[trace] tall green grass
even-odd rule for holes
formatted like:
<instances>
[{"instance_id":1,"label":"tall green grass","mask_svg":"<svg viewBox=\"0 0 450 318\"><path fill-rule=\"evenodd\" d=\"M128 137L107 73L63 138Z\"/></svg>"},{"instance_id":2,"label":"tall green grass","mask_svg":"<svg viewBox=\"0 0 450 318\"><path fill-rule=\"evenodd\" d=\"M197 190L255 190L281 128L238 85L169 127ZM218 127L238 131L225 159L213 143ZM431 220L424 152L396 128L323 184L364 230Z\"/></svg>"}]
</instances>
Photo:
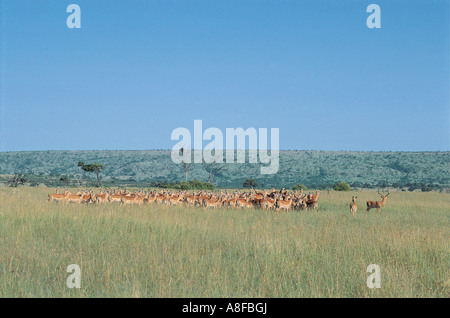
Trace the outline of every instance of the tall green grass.
<instances>
[{"instance_id":1,"label":"tall green grass","mask_svg":"<svg viewBox=\"0 0 450 318\"><path fill-rule=\"evenodd\" d=\"M25 188L0 188L0 297L450 297L450 195L438 193L418 193L392 192L380 214L373 210L366 214L364 206L366 200L379 200L377 192L322 193L319 199L319 211L272 212L253 210L185 208L156 205L137 206L103 205L64 205L45 201L51 189ZM367 276L366 269L369 264L379 264L381 269L381 289L369 289L366 284ZM71 263L81 266L81 289L66 288L67 268ZM358 195L358 211L356 217L350 216L349 205L352 195Z\"/></svg>"}]
</instances>

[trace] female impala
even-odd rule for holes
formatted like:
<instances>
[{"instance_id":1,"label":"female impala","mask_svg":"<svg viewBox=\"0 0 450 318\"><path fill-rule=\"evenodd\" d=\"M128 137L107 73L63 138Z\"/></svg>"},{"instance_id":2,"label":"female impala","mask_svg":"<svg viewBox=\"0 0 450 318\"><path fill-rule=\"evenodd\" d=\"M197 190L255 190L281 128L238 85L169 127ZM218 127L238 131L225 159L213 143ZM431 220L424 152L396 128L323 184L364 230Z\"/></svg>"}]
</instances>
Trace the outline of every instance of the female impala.
<instances>
[{"instance_id":1,"label":"female impala","mask_svg":"<svg viewBox=\"0 0 450 318\"><path fill-rule=\"evenodd\" d=\"M275 204L276 208L276 212L279 212L279 210L283 209L287 211L289 211L291 207L292 202L289 198L288 200L277 199L276 203Z\"/></svg>"},{"instance_id":2,"label":"female impala","mask_svg":"<svg viewBox=\"0 0 450 318\"><path fill-rule=\"evenodd\" d=\"M203 202L202 202L205 209L209 207L213 207L214 210L217 206L219 206L221 202L220 198L215 198L211 197L210 199L203 199Z\"/></svg>"},{"instance_id":3,"label":"female impala","mask_svg":"<svg viewBox=\"0 0 450 318\"><path fill-rule=\"evenodd\" d=\"M261 200L260 207L265 210L269 209L273 209L275 207L276 199L264 198L266 199Z\"/></svg>"},{"instance_id":4,"label":"female impala","mask_svg":"<svg viewBox=\"0 0 450 318\"><path fill-rule=\"evenodd\" d=\"M158 196L156 192L151 194L150 193L149 191L147 198L148 196L148 200L147 203L152 203L156 201L157 197Z\"/></svg>"},{"instance_id":5,"label":"female impala","mask_svg":"<svg viewBox=\"0 0 450 318\"><path fill-rule=\"evenodd\" d=\"M247 205L248 198L238 198L236 201L236 207L241 208L245 208Z\"/></svg>"},{"instance_id":6,"label":"female impala","mask_svg":"<svg viewBox=\"0 0 450 318\"><path fill-rule=\"evenodd\" d=\"M307 209L310 210L318 210L318 202L316 201L307 201L306 206Z\"/></svg>"},{"instance_id":7,"label":"female impala","mask_svg":"<svg viewBox=\"0 0 450 318\"><path fill-rule=\"evenodd\" d=\"M65 200L68 196L70 193L70 191L66 190L65 189L64 194L60 194L58 193L58 189L56 189L56 194L49 194L48 197L48 201L52 202L53 201L65 201Z\"/></svg>"},{"instance_id":8,"label":"female impala","mask_svg":"<svg viewBox=\"0 0 450 318\"><path fill-rule=\"evenodd\" d=\"M309 193L307 197L307 201L309 201L313 202L317 201L320 194L320 190L316 190L316 194L313 194Z\"/></svg>"},{"instance_id":9,"label":"female impala","mask_svg":"<svg viewBox=\"0 0 450 318\"><path fill-rule=\"evenodd\" d=\"M113 193L115 194L110 194L109 197L109 202L121 202L122 194L117 194Z\"/></svg>"},{"instance_id":10,"label":"female impala","mask_svg":"<svg viewBox=\"0 0 450 318\"><path fill-rule=\"evenodd\" d=\"M380 194L382 199L382 201L367 201L367 210L366 210L368 213L371 208L376 208L378 213L380 213L380 208L384 206L386 202L387 197L389 194L389 190L388 193L385 195L381 194L378 189L378 194Z\"/></svg>"},{"instance_id":11,"label":"female impala","mask_svg":"<svg viewBox=\"0 0 450 318\"><path fill-rule=\"evenodd\" d=\"M354 217L357 211L357 206L356 201L357 197L353 196L352 197L352 203L350 205L350 212L351 212Z\"/></svg>"},{"instance_id":12,"label":"female impala","mask_svg":"<svg viewBox=\"0 0 450 318\"><path fill-rule=\"evenodd\" d=\"M72 203L83 203L90 199L90 197L88 198L84 196L89 194L81 193L83 192L78 192L78 193L74 195L72 194L67 195L64 201L65 204Z\"/></svg>"},{"instance_id":13,"label":"female impala","mask_svg":"<svg viewBox=\"0 0 450 318\"><path fill-rule=\"evenodd\" d=\"M122 196L121 201L122 205L131 204L136 204L141 205L148 200L147 199L145 196L142 196L134 194L135 195L128 195Z\"/></svg>"}]
</instances>

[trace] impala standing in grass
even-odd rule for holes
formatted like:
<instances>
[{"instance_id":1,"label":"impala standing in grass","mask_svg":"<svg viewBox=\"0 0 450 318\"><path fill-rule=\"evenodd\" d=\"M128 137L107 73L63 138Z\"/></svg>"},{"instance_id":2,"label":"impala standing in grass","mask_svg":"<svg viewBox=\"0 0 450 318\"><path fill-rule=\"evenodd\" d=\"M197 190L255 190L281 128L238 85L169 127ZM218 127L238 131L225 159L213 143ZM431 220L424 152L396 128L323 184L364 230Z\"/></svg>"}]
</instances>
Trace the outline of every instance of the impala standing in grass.
<instances>
[{"instance_id":1,"label":"impala standing in grass","mask_svg":"<svg viewBox=\"0 0 450 318\"><path fill-rule=\"evenodd\" d=\"M367 201L367 210L365 211L369 212L370 209L375 208L376 208L378 213L380 213L380 210L385 204L390 191L386 194L385 195L380 193L378 189L378 194L380 194L382 199L382 201Z\"/></svg>"},{"instance_id":2,"label":"impala standing in grass","mask_svg":"<svg viewBox=\"0 0 450 318\"><path fill-rule=\"evenodd\" d=\"M351 212L353 216L355 216L357 211L357 206L356 201L357 197L353 196L352 197L352 203L350 205L350 212Z\"/></svg>"}]
</instances>

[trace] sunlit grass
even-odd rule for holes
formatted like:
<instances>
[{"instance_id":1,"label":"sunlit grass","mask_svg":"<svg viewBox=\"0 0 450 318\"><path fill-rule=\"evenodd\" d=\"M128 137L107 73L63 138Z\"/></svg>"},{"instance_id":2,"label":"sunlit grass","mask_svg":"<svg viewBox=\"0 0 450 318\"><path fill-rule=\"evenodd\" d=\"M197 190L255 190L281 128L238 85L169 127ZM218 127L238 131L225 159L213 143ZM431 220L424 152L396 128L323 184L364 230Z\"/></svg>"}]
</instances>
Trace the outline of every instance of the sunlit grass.
<instances>
[{"instance_id":1,"label":"sunlit grass","mask_svg":"<svg viewBox=\"0 0 450 318\"><path fill-rule=\"evenodd\" d=\"M37 188L0 188L0 297L450 297L450 195L438 193L422 193L392 192L380 214L373 210L365 212L365 201L380 199L375 191L321 193L318 212L304 211L280 213L253 210L185 208L156 205L137 206L103 205L66 205L46 202L47 195L53 189ZM66 288L67 268L68 264L78 264L81 268L81 289ZM369 289L366 284L368 264L378 264L381 268L381 289ZM358 211L356 217L350 216L349 205L352 195L358 195Z\"/></svg>"}]
</instances>

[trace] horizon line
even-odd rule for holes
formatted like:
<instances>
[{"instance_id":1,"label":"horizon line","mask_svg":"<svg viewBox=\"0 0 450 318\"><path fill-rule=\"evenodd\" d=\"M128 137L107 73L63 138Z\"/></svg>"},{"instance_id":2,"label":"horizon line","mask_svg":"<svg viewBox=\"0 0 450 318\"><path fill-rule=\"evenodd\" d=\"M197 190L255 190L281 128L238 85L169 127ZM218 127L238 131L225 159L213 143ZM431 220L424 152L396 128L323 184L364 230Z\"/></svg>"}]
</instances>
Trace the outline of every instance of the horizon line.
<instances>
[{"instance_id":1,"label":"horizon line","mask_svg":"<svg viewBox=\"0 0 450 318\"><path fill-rule=\"evenodd\" d=\"M450 150L341 150L331 150L297 149L280 149L275 151L284 152L289 152L287 151L296 152L302 151L305 152L307 151L312 152L360 152L377 153L388 152L411 153L418 153L431 152L429 153L438 152L450 152ZM0 153L30 152L63 152L92 151L171 151L174 149L165 149L162 148L158 149L74 149L58 149L36 150L0 150ZM248 151L271 151L271 149L250 150L248 149L233 149L233 151L241 150ZM219 150L226 151L229 149L216 149ZM190 149L193 150L206 150L204 149Z\"/></svg>"}]
</instances>

